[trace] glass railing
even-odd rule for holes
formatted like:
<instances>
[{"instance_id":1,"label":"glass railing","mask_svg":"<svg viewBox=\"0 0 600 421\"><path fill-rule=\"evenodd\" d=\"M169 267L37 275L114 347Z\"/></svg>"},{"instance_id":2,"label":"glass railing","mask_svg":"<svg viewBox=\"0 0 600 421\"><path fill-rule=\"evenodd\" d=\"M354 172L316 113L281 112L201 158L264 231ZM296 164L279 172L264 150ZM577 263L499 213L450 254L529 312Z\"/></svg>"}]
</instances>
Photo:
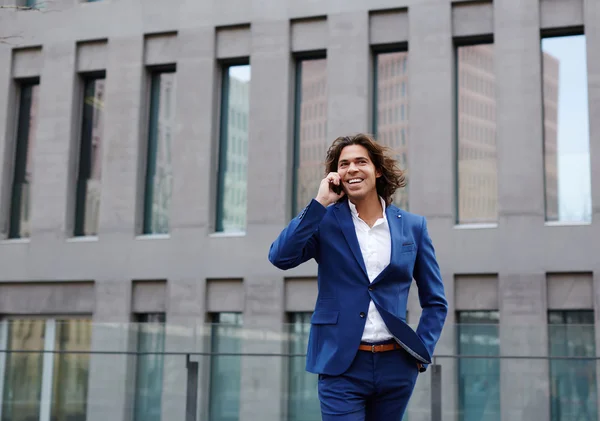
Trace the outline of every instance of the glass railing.
<instances>
[{"instance_id":1,"label":"glass railing","mask_svg":"<svg viewBox=\"0 0 600 421\"><path fill-rule=\"evenodd\" d=\"M0 322L0 395L2 399L0 420L5 421L185 420L232 421L254 420L279 421L311 421L320 419L316 374L305 372L305 356L310 325L302 320L298 323L266 326L240 326L241 318L218 324L178 324L151 323L97 324L83 317L66 320L24 319ZM590 325L557 325L522 327L474 324L475 325L447 325L437 347L433 363L425 373L420 374L404 420L498 421L502 419L567 421L574 420L598 420L597 379L594 326Z\"/></svg>"}]
</instances>

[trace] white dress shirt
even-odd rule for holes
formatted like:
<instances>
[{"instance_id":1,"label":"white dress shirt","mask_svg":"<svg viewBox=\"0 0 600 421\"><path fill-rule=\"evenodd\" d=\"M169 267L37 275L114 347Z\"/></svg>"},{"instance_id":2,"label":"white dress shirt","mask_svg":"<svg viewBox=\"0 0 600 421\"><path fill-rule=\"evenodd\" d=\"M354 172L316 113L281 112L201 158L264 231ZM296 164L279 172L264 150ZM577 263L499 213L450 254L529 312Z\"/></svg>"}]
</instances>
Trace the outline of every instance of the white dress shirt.
<instances>
[{"instance_id":1,"label":"white dress shirt","mask_svg":"<svg viewBox=\"0 0 600 421\"><path fill-rule=\"evenodd\" d=\"M372 227L360 218L355 205L348 201L356 233L369 279L371 283L390 263L391 251L391 237L388 223L385 211L386 206L384 200L380 197L383 213L383 217L378 219ZM369 306L367 318L361 341L372 343L387 340L393 337L385 324L372 300L371 299Z\"/></svg>"}]
</instances>

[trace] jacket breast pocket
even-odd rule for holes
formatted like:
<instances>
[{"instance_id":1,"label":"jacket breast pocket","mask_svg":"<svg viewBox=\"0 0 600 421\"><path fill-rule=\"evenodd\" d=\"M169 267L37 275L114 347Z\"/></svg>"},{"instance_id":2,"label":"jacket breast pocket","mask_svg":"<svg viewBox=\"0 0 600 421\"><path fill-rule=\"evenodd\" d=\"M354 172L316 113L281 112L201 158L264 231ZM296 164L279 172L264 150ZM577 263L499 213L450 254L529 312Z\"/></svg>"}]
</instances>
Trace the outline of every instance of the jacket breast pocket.
<instances>
[{"instance_id":1,"label":"jacket breast pocket","mask_svg":"<svg viewBox=\"0 0 600 421\"><path fill-rule=\"evenodd\" d=\"M416 250L416 246L415 243L412 242L408 243L409 242L402 244L401 249L401 253L405 253L412 252Z\"/></svg>"},{"instance_id":2,"label":"jacket breast pocket","mask_svg":"<svg viewBox=\"0 0 600 421\"><path fill-rule=\"evenodd\" d=\"M311 320L311 324L316 325L328 325L337 324L339 315L339 311L330 311L318 310L313 313Z\"/></svg>"}]
</instances>

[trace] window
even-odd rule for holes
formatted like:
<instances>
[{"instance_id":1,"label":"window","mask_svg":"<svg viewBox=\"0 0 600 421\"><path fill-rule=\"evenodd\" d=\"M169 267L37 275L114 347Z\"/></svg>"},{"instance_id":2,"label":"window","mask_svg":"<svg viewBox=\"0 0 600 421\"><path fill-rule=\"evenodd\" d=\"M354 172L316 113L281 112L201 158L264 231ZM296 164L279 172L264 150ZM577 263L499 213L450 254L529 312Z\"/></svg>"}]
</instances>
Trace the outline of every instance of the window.
<instances>
[{"instance_id":1,"label":"window","mask_svg":"<svg viewBox=\"0 0 600 421\"><path fill-rule=\"evenodd\" d=\"M479 111L488 107L495 109L495 76L493 64L494 54L493 44L480 44L482 45L461 46L457 48L456 56L457 76L457 148L457 208L457 220L458 224L479 223L495 223L498 217L497 192L498 179L496 137L496 122L492 115L485 115ZM492 86L491 90L484 86Z\"/></svg>"},{"instance_id":2,"label":"window","mask_svg":"<svg viewBox=\"0 0 600 421\"><path fill-rule=\"evenodd\" d=\"M315 197L321 180L325 177L323 162L330 143L327 137L327 71L325 58L314 58L310 59L298 59L296 67L294 142L295 147L294 162L292 209L294 217ZM312 127L322 125L324 130L313 130ZM310 113L311 109L318 112Z\"/></svg>"},{"instance_id":3,"label":"window","mask_svg":"<svg viewBox=\"0 0 600 421\"><path fill-rule=\"evenodd\" d=\"M567 222L590 223L592 216L590 162L589 141L589 120L587 82L586 39L584 35L562 37L544 38L541 43L542 55L543 85L544 140L546 221Z\"/></svg>"},{"instance_id":4,"label":"window","mask_svg":"<svg viewBox=\"0 0 600 421\"><path fill-rule=\"evenodd\" d=\"M8 238L25 238L30 236L31 185L32 181L32 153L35 143L35 135L37 116L39 83L22 82L20 86L20 92L14 162L11 195Z\"/></svg>"},{"instance_id":5,"label":"window","mask_svg":"<svg viewBox=\"0 0 600 421\"><path fill-rule=\"evenodd\" d=\"M163 380L163 365L164 355L158 354L143 354L137 356L136 381L134 415L134 421L161 421L162 390ZM138 319L137 350L142 353L164 353L165 339L165 313L156 314L139 314Z\"/></svg>"},{"instance_id":6,"label":"window","mask_svg":"<svg viewBox=\"0 0 600 421\"><path fill-rule=\"evenodd\" d=\"M239 124L240 120L247 121L249 112L249 100L251 73L251 65L228 65L223 67L219 153L216 232L245 232L247 204L246 195L247 186L248 144L248 126Z\"/></svg>"},{"instance_id":7,"label":"window","mask_svg":"<svg viewBox=\"0 0 600 421\"><path fill-rule=\"evenodd\" d=\"M92 236L97 235L99 216L101 189L102 153L103 133L103 120L105 85L104 75L84 78L84 87L80 145L78 167L78 175L76 185L75 223L74 236Z\"/></svg>"},{"instance_id":8,"label":"window","mask_svg":"<svg viewBox=\"0 0 600 421\"><path fill-rule=\"evenodd\" d=\"M306 358L303 356L290 356L289 363L289 381L288 386L289 390L288 405L288 421L309 421L316 420L321 418L320 405L317 390L318 377L311 373L305 371ZM302 312L300 313L290 313L289 318L290 322L289 327L290 340L289 345L289 354L305 355L307 351L310 323L312 312Z\"/></svg>"},{"instance_id":9,"label":"window","mask_svg":"<svg viewBox=\"0 0 600 421\"><path fill-rule=\"evenodd\" d=\"M210 383L209 421L239 421L241 364L240 356L214 355L211 358ZM211 353L241 353L241 335L242 313L214 313L211 318L213 324L211 328Z\"/></svg>"},{"instance_id":10,"label":"window","mask_svg":"<svg viewBox=\"0 0 600 421\"><path fill-rule=\"evenodd\" d=\"M47 419L54 421L86 421L89 368L89 354L84 353L90 350L91 340L91 319L31 319L10 320L0 323L0 344L8 350L77 351L82 353L8 353L0 356L4 360L0 367L4 367L1 386L3 399L0 418L4 421L36 421Z\"/></svg>"},{"instance_id":11,"label":"window","mask_svg":"<svg viewBox=\"0 0 600 421\"><path fill-rule=\"evenodd\" d=\"M481 420L494 421L500 421L500 362L498 358L478 359L459 358L458 363L458 385L459 421ZM462 311L457 313L457 346L459 355L499 356L499 311Z\"/></svg>"},{"instance_id":12,"label":"window","mask_svg":"<svg viewBox=\"0 0 600 421\"><path fill-rule=\"evenodd\" d=\"M549 357L575 357L571 359L550 359L550 389L551 421L564 421L582 419L591 421L598 420L597 399L596 362L594 314L593 310L576 310L562 311L552 310L548 312L549 328ZM590 357L590 360L582 359L582 357Z\"/></svg>"},{"instance_id":13,"label":"window","mask_svg":"<svg viewBox=\"0 0 600 421\"><path fill-rule=\"evenodd\" d=\"M143 234L168 234L169 228L173 176L171 154L171 145L174 134L175 116L176 73L173 69L168 71L157 71L151 73L151 89L145 183Z\"/></svg>"},{"instance_id":14,"label":"window","mask_svg":"<svg viewBox=\"0 0 600 421\"><path fill-rule=\"evenodd\" d=\"M392 149L400 167L403 171L407 182L407 186L396 191L394 197L394 204L403 209L408 210L409 206L408 199L409 194L408 185L409 172L406 158L408 147L405 136L405 132L409 123L405 115L405 110L408 106L409 99L406 93L407 76L404 72L385 72L384 69L391 65L400 70L401 62L404 69L408 54L408 52L392 52L388 53L379 53L375 55L374 92L398 92L402 87L402 95L377 95L373 102L374 106L373 115L373 132L379 142ZM402 135L402 142L399 141Z\"/></svg>"}]
</instances>

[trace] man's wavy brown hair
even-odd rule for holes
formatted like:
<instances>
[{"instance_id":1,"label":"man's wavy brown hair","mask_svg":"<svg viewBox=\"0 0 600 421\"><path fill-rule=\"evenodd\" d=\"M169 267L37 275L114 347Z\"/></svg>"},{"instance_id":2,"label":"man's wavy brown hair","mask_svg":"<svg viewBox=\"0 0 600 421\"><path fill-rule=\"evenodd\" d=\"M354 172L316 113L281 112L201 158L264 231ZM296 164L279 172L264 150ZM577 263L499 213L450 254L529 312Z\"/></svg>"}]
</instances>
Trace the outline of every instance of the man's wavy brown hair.
<instances>
[{"instance_id":1,"label":"man's wavy brown hair","mask_svg":"<svg viewBox=\"0 0 600 421\"><path fill-rule=\"evenodd\" d=\"M397 189L405 187L406 183L404 173L397 165L397 160L393 159L391 149L378 143L371 135L361 133L353 136L349 136L337 137L329 148L327 152L325 164L325 174L332 172L337 172L339 158L343 149L347 146L354 145L359 145L365 147L369 153L369 157L378 171L381 172L381 177L377 178L376 183L377 194L384 199L388 206L392 203L394 194Z\"/></svg>"}]
</instances>

